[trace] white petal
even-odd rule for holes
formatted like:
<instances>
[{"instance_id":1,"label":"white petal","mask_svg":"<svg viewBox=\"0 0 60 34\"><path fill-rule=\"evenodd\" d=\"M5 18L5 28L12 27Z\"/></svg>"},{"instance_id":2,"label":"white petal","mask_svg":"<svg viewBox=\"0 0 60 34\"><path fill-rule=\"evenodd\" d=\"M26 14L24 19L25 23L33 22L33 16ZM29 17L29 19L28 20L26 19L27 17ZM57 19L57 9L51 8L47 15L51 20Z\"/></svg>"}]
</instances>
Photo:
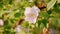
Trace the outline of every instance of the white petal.
<instances>
[{"instance_id":1,"label":"white petal","mask_svg":"<svg viewBox=\"0 0 60 34\"><path fill-rule=\"evenodd\" d=\"M0 20L0 25L3 26L4 24L3 20L1 18Z\"/></svg>"},{"instance_id":2,"label":"white petal","mask_svg":"<svg viewBox=\"0 0 60 34\"><path fill-rule=\"evenodd\" d=\"M34 6L31 8L38 12L41 10L36 6Z\"/></svg>"},{"instance_id":3,"label":"white petal","mask_svg":"<svg viewBox=\"0 0 60 34\"><path fill-rule=\"evenodd\" d=\"M31 12L31 8L30 7L26 7L25 10L24 14L26 15L24 16L29 16L27 15Z\"/></svg>"},{"instance_id":4,"label":"white petal","mask_svg":"<svg viewBox=\"0 0 60 34\"><path fill-rule=\"evenodd\" d=\"M29 20L29 22L35 24L36 22L36 18Z\"/></svg>"},{"instance_id":5,"label":"white petal","mask_svg":"<svg viewBox=\"0 0 60 34\"><path fill-rule=\"evenodd\" d=\"M28 21L28 19L29 18L25 17L25 20Z\"/></svg>"},{"instance_id":6,"label":"white petal","mask_svg":"<svg viewBox=\"0 0 60 34\"><path fill-rule=\"evenodd\" d=\"M15 29L16 33L20 32L21 31L21 27L20 29L21 26L17 26Z\"/></svg>"},{"instance_id":7,"label":"white petal","mask_svg":"<svg viewBox=\"0 0 60 34\"><path fill-rule=\"evenodd\" d=\"M34 11L34 14L35 12L38 17L38 12L40 11L38 7L34 6L32 7L32 11Z\"/></svg>"},{"instance_id":8,"label":"white petal","mask_svg":"<svg viewBox=\"0 0 60 34\"><path fill-rule=\"evenodd\" d=\"M32 18L26 17L25 20L28 21L30 22L28 23L36 23L37 16L36 18Z\"/></svg>"}]
</instances>

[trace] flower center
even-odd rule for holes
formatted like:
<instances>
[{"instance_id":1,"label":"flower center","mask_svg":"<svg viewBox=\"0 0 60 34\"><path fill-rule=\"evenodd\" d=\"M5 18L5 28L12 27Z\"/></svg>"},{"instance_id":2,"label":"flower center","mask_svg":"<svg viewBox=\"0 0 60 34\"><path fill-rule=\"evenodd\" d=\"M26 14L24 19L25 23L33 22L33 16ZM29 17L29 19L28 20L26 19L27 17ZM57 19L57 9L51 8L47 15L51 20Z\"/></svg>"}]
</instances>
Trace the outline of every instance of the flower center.
<instances>
[{"instance_id":1,"label":"flower center","mask_svg":"<svg viewBox=\"0 0 60 34\"><path fill-rule=\"evenodd\" d=\"M33 12L31 15L30 13L30 17L33 18L34 16Z\"/></svg>"}]
</instances>

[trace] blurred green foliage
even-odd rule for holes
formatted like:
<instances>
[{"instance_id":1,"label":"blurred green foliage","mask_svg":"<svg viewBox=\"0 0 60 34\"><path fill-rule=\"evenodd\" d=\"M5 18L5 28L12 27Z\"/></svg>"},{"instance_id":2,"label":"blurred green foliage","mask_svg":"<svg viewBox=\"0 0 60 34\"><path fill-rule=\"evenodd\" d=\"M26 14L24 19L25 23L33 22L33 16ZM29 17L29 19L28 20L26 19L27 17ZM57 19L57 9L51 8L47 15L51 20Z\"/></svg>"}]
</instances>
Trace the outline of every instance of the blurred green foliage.
<instances>
[{"instance_id":1,"label":"blurred green foliage","mask_svg":"<svg viewBox=\"0 0 60 34\"><path fill-rule=\"evenodd\" d=\"M40 2L39 0L36 0L36 2L34 2L34 0L33 0L33 2L28 2L28 0L0 0L0 18L4 20L4 26L0 26L1 29L2 29L2 27L4 27L4 29L3 29L4 31L2 32L2 34L15 34L14 28L15 24L19 21L19 19L23 18L23 17L26 17L24 16L24 11L25 11L25 9L28 6L32 7L34 4ZM57 26L55 26L56 25L60 24L58 23L58 19L60 19L60 4L59 1L56 0L46 0L46 1L43 0L44 2L47 3L47 12L45 12L45 10L40 10L40 12L37 21L36 25L38 25L38 26L36 26L35 30L34 30L34 32L33 32L34 24L31 24L27 22L26 21L22 22L22 25L23 27L28 28L30 29L30 31L32 31L32 34L38 34L38 32L39 32L41 27L48 27L46 26L48 22L48 20L51 18L51 21L50 22L51 22L51 28L54 28L54 26L57 28ZM60 27L58 27L58 30L60 30ZM5 13L9 13L7 15ZM41 24L44 24L41 26ZM59 20L60 21L60 20ZM32 26L33 25L33 26ZM40 26L41 26L41 27ZM0 32L1 32L1 31ZM30 33L31 33L31 32Z\"/></svg>"}]
</instances>

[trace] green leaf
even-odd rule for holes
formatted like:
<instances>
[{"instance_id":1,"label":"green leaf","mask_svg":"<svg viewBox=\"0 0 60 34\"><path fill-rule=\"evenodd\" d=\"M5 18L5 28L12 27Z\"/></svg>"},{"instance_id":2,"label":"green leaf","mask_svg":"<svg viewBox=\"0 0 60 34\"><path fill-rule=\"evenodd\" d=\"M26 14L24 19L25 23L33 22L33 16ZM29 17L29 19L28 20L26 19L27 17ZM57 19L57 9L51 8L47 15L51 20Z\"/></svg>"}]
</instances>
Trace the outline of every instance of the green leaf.
<instances>
[{"instance_id":1,"label":"green leaf","mask_svg":"<svg viewBox=\"0 0 60 34\"><path fill-rule=\"evenodd\" d=\"M11 34L10 29L11 31L12 26L11 28L11 25L9 25L9 21L7 20L5 21L4 22L4 33L2 34L6 33L7 34Z\"/></svg>"},{"instance_id":2,"label":"green leaf","mask_svg":"<svg viewBox=\"0 0 60 34\"><path fill-rule=\"evenodd\" d=\"M60 14L60 8L59 9L60 6L58 5L60 4L56 2L54 6L53 11Z\"/></svg>"},{"instance_id":3,"label":"green leaf","mask_svg":"<svg viewBox=\"0 0 60 34\"><path fill-rule=\"evenodd\" d=\"M33 33L34 34L38 34L40 29L40 27L36 27Z\"/></svg>"},{"instance_id":4,"label":"green leaf","mask_svg":"<svg viewBox=\"0 0 60 34\"><path fill-rule=\"evenodd\" d=\"M42 12L44 11L40 12L41 17L48 18L49 16L50 15L46 12Z\"/></svg>"},{"instance_id":5,"label":"green leaf","mask_svg":"<svg viewBox=\"0 0 60 34\"><path fill-rule=\"evenodd\" d=\"M9 31L5 31L6 34L11 34L11 32Z\"/></svg>"},{"instance_id":6,"label":"green leaf","mask_svg":"<svg viewBox=\"0 0 60 34\"><path fill-rule=\"evenodd\" d=\"M10 19L11 23L14 23L14 19Z\"/></svg>"},{"instance_id":7,"label":"green leaf","mask_svg":"<svg viewBox=\"0 0 60 34\"><path fill-rule=\"evenodd\" d=\"M51 0L47 5L47 12L49 10L53 7L56 2L56 0Z\"/></svg>"},{"instance_id":8,"label":"green leaf","mask_svg":"<svg viewBox=\"0 0 60 34\"><path fill-rule=\"evenodd\" d=\"M48 14L50 15L52 12L52 10L47 11Z\"/></svg>"},{"instance_id":9,"label":"green leaf","mask_svg":"<svg viewBox=\"0 0 60 34\"><path fill-rule=\"evenodd\" d=\"M3 7L3 3L0 3L0 9L4 8Z\"/></svg>"},{"instance_id":10,"label":"green leaf","mask_svg":"<svg viewBox=\"0 0 60 34\"><path fill-rule=\"evenodd\" d=\"M40 20L38 20L38 26L39 28L42 21Z\"/></svg>"},{"instance_id":11,"label":"green leaf","mask_svg":"<svg viewBox=\"0 0 60 34\"><path fill-rule=\"evenodd\" d=\"M10 27L9 22L7 19L4 23L4 29L11 29L11 25Z\"/></svg>"},{"instance_id":12,"label":"green leaf","mask_svg":"<svg viewBox=\"0 0 60 34\"><path fill-rule=\"evenodd\" d=\"M15 32L10 33L13 34L15 34Z\"/></svg>"},{"instance_id":13,"label":"green leaf","mask_svg":"<svg viewBox=\"0 0 60 34\"><path fill-rule=\"evenodd\" d=\"M42 22L43 23L46 28L47 26L48 20L47 19L43 19Z\"/></svg>"},{"instance_id":14,"label":"green leaf","mask_svg":"<svg viewBox=\"0 0 60 34\"><path fill-rule=\"evenodd\" d=\"M18 17L20 17L21 14L18 12L13 16Z\"/></svg>"},{"instance_id":15,"label":"green leaf","mask_svg":"<svg viewBox=\"0 0 60 34\"><path fill-rule=\"evenodd\" d=\"M9 23L8 20L4 21L4 25L6 28L9 24Z\"/></svg>"},{"instance_id":16,"label":"green leaf","mask_svg":"<svg viewBox=\"0 0 60 34\"><path fill-rule=\"evenodd\" d=\"M10 5L11 3L12 5L12 0L8 0Z\"/></svg>"},{"instance_id":17,"label":"green leaf","mask_svg":"<svg viewBox=\"0 0 60 34\"><path fill-rule=\"evenodd\" d=\"M29 26L29 23L26 21L24 21L22 25L26 28L30 27Z\"/></svg>"}]
</instances>

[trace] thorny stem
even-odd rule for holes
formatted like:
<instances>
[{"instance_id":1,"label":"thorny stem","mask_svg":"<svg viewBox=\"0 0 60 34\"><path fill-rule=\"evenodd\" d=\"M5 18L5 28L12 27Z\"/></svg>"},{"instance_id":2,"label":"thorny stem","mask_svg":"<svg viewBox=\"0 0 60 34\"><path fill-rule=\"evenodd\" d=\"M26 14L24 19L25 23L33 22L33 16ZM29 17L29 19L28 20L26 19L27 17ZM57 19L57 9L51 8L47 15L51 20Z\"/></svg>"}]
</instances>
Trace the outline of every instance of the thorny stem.
<instances>
[{"instance_id":1,"label":"thorny stem","mask_svg":"<svg viewBox=\"0 0 60 34\"><path fill-rule=\"evenodd\" d=\"M21 25L24 20L25 19L21 19L15 24L14 28L19 25Z\"/></svg>"},{"instance_id":2,"label":"thorny stem","mask_svg":"<svg viewBox=\"0 0 60 34\"><path fill-rule=\"evenodd\" d=\"M21 25L24 20L25 19L20 19L14 27L15 28L19 25ZM28 28L27 34L29 34L29 30ZM22 28L22 30L27 30L24 28Z\"/></svg>"}]
</instances>

